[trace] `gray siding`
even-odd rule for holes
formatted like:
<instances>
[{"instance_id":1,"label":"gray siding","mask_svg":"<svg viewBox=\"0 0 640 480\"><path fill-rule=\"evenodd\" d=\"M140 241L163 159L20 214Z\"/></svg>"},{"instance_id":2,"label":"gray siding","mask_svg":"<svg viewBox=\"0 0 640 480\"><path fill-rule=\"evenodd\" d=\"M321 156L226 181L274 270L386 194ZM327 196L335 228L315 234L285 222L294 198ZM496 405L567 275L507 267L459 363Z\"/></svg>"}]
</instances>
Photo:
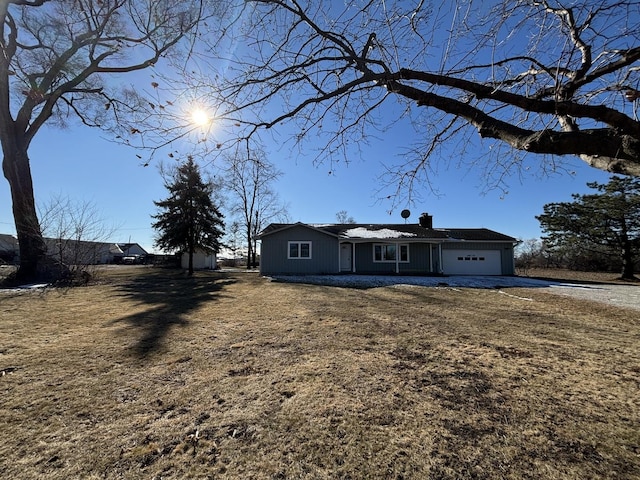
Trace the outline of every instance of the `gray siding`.
<instances>
[{"instance_id":1,"label":"gray siding","mask_svg":"<svg viewBox=\"0 0 640 480\"><path fill-rule=\"evenodd\" d=\"M268 234L262 238L261 253L261 274L266 275L291 274L335 274L340 272L340 248L338 238L305 225L295 225ZM399 274L433 274L441 271L438 245L426 243L397 241L397 244L409 244L409 263L398 262ZM372 242L355 243L355 272L361 274L396 274L396 262L374 262L373 246L377 243L394 243L396 242ZM513 245L508 242L497 243L493 242L467 242L457 241L440 244L443 251L452 249L479 250L491 250L500 252L502 275L514 275ZM311 258L288 258L289 244L293 242L311 242ZM345 244L352 245L348 240Z\"/></svg>"},{"instance_id":2,"label":"gray siding","mask_svg":"<svg viewBox=\"0 0 640 480\"><path fill-rule=\"evenodd\" d=\"M410 246L410 264L406 267L402 267L406 264L400 264L401 272L405 271L409 273L417 273L426 274L431 273L430 248L430 244L420 243L412 243ZM406 268L406 270L402 269Z\"/></svg>"},{"instance_id":3,"label":"gray siding","mask_svg":"<svg viewBox=\"0 0 640 480\"><path fill-rule=\"evenodd\" d=\"M373 242L356 244L356 273L369 274L380 274L387 273L391 274L396 272L396 262L374 262L373 257L373 245L381 242ZM427 274L431 273L430 266L430 245L422 243L407 243L409 246L409 263L398 262L399 274ZM400 240L399 244L404 244Z\"/></svg>"},{"instance_id":4,"label":"gray siding","mask_svg":"<svg viewBox=\"0 0 640 480\"><path fill-rule=\"evenodd\" d=\"M502 275L515 275L515 270L514 249L513 244L504 244L502 250Z\"/></svg>"},{"instance_id":5,"label":"gray siding","mask_svg":"<svg viewBox=\"0 0 640 480\"><path fill-rule=\"evenodd\" d=\"M260 269L262 275L291 274L333 274L339 272L339 247L337 238L304 226L295 226L270 234L262 238L261 247L261 262ZM288 244L292 241L312 241L311 259L288 259Z\"/></svg>"}]
</instances>

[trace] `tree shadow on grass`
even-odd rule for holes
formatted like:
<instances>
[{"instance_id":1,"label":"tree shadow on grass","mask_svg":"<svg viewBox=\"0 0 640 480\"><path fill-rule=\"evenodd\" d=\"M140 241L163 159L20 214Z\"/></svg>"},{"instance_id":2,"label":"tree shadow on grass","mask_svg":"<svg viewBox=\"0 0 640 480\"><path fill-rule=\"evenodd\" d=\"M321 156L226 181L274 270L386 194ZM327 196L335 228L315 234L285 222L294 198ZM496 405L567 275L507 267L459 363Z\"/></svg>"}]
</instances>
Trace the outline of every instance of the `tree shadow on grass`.
<instances>
[{"instance_id":1,"label":"tree shadow on grass","mask_svg":"<svg viewBox=\"0 0 640 480\"><path fill-rule=\"evenodd\" d=\"M173 326L185 327L189 324L188 313L197 310L203 303L217 301L220 297L220 293L224 287L235 282L228 274L213 272L199 272L190 277L180 271L172 270L149 270L119 286L120 290L119 297L148 306L144 311L119 318L112 322L127 324L139 331L139 337L133 349L134 355L144 358L161 349Z\"/></svg>"}]
</instances>

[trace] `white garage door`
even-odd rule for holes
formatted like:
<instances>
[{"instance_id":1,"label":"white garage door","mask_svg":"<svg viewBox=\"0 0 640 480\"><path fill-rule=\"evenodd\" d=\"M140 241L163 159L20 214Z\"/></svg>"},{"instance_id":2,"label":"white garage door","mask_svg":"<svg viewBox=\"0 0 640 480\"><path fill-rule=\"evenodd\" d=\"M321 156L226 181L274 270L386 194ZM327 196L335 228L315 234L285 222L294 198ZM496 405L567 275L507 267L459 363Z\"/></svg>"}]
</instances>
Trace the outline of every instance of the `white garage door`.
<instances>
[{"instance_id":1,"label":"white garage door","mask_svg":"<svg viewBox=\"0 0 640 480\"><path fill-rule=\"evenodd\" d=\"M445 274L452 275L502 275L500 250L442 250L442 256L443 270Z\"/></svg>"}]
</instances>

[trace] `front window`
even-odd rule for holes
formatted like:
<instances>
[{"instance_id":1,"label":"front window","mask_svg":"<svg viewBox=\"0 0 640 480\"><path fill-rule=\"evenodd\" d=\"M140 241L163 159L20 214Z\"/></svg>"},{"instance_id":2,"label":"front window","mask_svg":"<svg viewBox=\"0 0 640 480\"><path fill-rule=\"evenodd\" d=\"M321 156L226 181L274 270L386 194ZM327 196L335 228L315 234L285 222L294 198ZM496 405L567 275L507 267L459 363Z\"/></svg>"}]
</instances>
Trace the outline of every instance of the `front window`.
<instances>
[{"instance_id":1,"label":"front window","mask_svg":"<svg viewBox=\"0 0 640 480\"><path fill-rule=\"evenodd\" d=\"M399 245L391 244L374 244L374 262L395 262L399 253L398 262L405 263L409 262L409 246L406 244Z\"/></svg>"},{"instance_id":2,"label":"front window","mask_svg":"<svg viewBox=\"0 0 640 480\"><path fill-rule=\"evenodd\" d=\"M288 259L312 259L312 242L308 241L289 241L288 244Z\"/></svg>"}]
</instances>

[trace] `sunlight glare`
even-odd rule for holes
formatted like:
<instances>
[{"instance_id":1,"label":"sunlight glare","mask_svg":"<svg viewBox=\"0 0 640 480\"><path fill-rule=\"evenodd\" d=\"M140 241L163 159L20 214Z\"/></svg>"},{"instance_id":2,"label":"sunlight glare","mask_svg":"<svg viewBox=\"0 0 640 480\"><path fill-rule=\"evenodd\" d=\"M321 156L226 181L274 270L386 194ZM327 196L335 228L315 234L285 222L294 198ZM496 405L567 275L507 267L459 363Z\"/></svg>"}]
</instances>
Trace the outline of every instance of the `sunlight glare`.
<instances>
[{"instance_id":1,"label":"sunlight glare","mask_svg":"<svg viewBox=\"0 0 640 480\"><path fill-rule=\"evenodd\" d=\"M192 122L199 126L203 126L207 125L210 121L208 114L205 111L201 109L197 109L192 112Z\"/></svg>"}]
</instances>

